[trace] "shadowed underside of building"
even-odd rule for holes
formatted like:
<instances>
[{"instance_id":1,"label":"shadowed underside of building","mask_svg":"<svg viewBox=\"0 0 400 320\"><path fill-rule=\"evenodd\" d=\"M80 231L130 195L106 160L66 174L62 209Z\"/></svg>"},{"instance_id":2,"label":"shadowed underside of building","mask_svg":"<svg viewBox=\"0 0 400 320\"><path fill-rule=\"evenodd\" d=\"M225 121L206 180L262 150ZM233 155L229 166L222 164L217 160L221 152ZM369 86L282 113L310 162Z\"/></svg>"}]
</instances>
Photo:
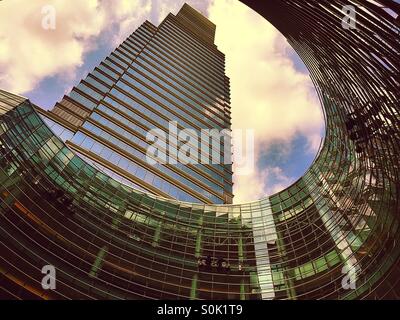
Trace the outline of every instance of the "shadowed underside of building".
<instances>
[{"instance_id":1,"label":"shadowed underside of building","mask_svg":"<svg viewBox=\"0 0 400 320\"><path fill-rule=\"evenodd\" d=\"M0 105L0 199L0 248L1 296L6 298L73 299L360 299L400 298L399 229L399 71L399 25L393 12L400 13L399 7L394 1L353 1L357 6L357 30L342 29L342 6L349 4L342 1L271 0L249 4L279 29L304 61L319 94L326 118L326 138L317 158L304 176L284 191L255 202L239 205L216 205L194 204L161 198L136 191L115 181L85 162L75 154L50 130L27 100L5 92L1 92ZM45 264L56 267L56 290L42 290L42 268ZM201 257L228 262L231 270L213 265L199 268L198 261ZM348 281L345 270L355 270L355 288Z\"/></svg>"}]
</instances>

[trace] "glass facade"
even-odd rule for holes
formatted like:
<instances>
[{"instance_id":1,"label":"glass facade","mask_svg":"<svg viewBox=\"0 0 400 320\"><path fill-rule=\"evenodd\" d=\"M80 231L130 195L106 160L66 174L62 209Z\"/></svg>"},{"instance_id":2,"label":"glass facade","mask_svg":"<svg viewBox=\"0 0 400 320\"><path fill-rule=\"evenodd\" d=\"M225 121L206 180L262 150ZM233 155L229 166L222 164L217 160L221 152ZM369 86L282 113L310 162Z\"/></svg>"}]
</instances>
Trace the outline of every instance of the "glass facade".
<instances>
[{"instance_id":1,"label":"glass facade","mask_svg":"<svg viewBox=\"0 0 400 320\"><path fill-rule=\"evenodd\" d=\"M333 28L330 18L336 3L315 3L287 0L265 2L260 12L282 30L307 64L324 108L327 130L324 143L312 165L305 175L285 190L257 201L238 205L189 203L157 196L128 186L109 176L102 166L89 163L85 155L76 153L54 133L29 101L0 90L0 265L1 279L0 296L15 299L348 299L400 299L400 234L399 207L400 166L398 154L400 150L399 97L397 80L378 68L367 76L358 65L352 74L343 71L353 67L353 59L359 59L369 66L379 66L373 54L366 56L357 48L341 45L342 37L350 43L353 35ZM392 35L378 44L370 39L371 30L384 37L384 33L378 24L360 25L356 34L371 50L389 54L384 57L398 74L400 66L395 60L397 25L372 2L363 12L391 27ZM42 266L53 265L57 271L57 286L55 290L44 290L41 285ZM333 40L336 36L339 40L327 43L321 40L326 31L320 26L328 26ZM310 31L308 21L312 21L316 13L321 16L320 25ZM289 12L291 20L283 19Z\"/></svg>"},{"instance_id":2,"label":"glass facade","mask_svg":"<svg viewBox=\"0 0 400 320\"><path fill-rule=\"evenodd\" d=\"M47 123L67 144L73 150L118 180L154 194L183 201L214 204L232 203L232 165L224 159L224 153L227 149L230 157L230 145L226 147L224 139L213 138L200 140L193 146L199 149L199 158L191 154L193 164L174 163L151 165L146 160L147 149L152 143L146 140L146 134L152 129L157 128L168 134L170 121L176 121L179 129L191 129L201 137L201 129L230 129L229 81L224 72L224 55L218 51L214 43L215 26L191 7L185 4L176 16L171 14L157 27L146 21L68 94L51 112L40 112ZM169 150L160 150L161 155L176 158L180 145L167 141ZM211 158L213 150L219 154L219 163L201 164L200 157ZM203 142L210 143L210 148L200 150L199 145Z\"/></svg>"}]
</instances>

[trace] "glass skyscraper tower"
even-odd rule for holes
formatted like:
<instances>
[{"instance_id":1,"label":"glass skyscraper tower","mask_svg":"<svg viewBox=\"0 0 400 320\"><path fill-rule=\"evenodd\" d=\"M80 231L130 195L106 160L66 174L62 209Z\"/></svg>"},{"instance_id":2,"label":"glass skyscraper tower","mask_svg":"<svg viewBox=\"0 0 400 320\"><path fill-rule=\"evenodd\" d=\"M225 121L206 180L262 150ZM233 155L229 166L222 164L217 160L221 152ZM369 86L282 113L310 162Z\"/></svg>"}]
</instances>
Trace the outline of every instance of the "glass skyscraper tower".
<instances>
[{"instance_id":1,"label":"glass skyscraper tower","mask_svg":"<svg viewBox=\"0 0 400 320\"><path fill-rule=\"evenodd\" d=\"M146 140L146 133L155 128L160 129L168 135L171 122L175 122L178 129L189 128L198 132L202 129L230 130L230 112L229 81L224 72L224 55L214 45L215 25L190 6L185 4L177 15L169 14L158 27L146 21L76 86L50 111L36 110L41 113L47 123L66 143L69 147L90 163L117 180L142 191L146 191L156 195L189 202L217 204L232 203L232 169L224 157L224 150L230 150L223 138L206 141L210 145L208 149L201 149L199 156L210 158L213 152L220 153L219 163L199 164L183 164L179 162L172 164L151 164L146 161L146 151L151 143ZM172 159L176 156L179 145L167 141L169 150L161 150Z\"/></svg>"}]
</instances>

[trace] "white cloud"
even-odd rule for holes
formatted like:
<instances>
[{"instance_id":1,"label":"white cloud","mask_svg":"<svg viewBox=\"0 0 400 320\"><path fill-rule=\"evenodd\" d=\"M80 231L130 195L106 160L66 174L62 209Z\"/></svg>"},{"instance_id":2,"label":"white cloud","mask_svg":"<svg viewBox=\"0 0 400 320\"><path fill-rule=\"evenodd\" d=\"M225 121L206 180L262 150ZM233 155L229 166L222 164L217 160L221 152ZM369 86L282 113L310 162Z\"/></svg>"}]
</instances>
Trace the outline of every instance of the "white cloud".
<instances>
[{"instance_id":1,"label":"white cloud","mask_svg":"<svg viewBox=\"0 0 400 320\"><path fill-rule=\"evenodd\" d=\"M99 9L97 0L85 1L77 1L72 4L70 1L52 0L41 0L33 1L15 0L13 1L3 1L0 6L0 36L1 40L0 59L0 87L16 93L23 93L33 89L37 83L46 77L72 70L82 64L84 53L94 48L93 38L99 35L105 24L105 12ZM46 17L47 12L42 13L43 6L53 6L56 14L56 29L46 29L42 27L42 19Z\"/></svg>"},{"instance_id":2,"label":"white cloud","mask_svg":"<svg viewBox=\"0 0 400 320\"><path fill-rule=\"evenodd\" d=\"M235 187L236 191L235 196L235 203L244 203L250 201L256 200L262 198L266 195L272 195L293 183L296 179L286 176L282 168L274 166L267 166L252 174L238 177L235 182L236 183Z\"/></svg>"},{"instance_id":3,"label":"white cloud","mask_svg":"<svg viewBox=\"0 0 400 320\"><path fill-rule=\"evenodd\" d=\"M107 43L110 47L110 51L119 44L142 23L147 19L157 24L170 12L176 13L185 1L167 0L39 0L32 1L19 0L1 1L0 10L0 88L24 95L35 88L39 82L48 77L55 76L62 77L65 83L72 84L77 81L75 73L76 69L82 65L85 55L90 51L96 49L96 45L101 42ZM42 29L42 19L47 15L41 11L44 6L54 6L56 14L56 29ZM193 0L187 2L200 8L206 12L209 1Z\"/></svg>"}]
</instances>

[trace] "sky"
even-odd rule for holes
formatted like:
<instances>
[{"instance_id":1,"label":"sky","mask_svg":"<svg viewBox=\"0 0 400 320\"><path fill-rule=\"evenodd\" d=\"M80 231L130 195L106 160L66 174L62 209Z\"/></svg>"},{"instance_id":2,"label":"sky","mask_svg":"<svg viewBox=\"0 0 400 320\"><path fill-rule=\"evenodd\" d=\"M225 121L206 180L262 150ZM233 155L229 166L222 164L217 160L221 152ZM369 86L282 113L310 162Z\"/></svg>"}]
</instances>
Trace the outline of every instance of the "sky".
<instances>
[{"instance_id":1,"label":"sky","mask_svg":"<svg viewBox=\"0 0 400 320\"><path fill-rule=\"evenodd\" d=\"M34 103L46 109L51 108L114 49L142 23L147 19L157 26L169 12L176 14L185 1L201 12L217 25L215 43L226 56L226 73L231 82L232 129L253 129L255 139L255 169L247 174L241 174L239 169L234 176L234 203L240 203L256 200L284 189L299 178L310 166L320 145L324 130L322 110L306 68L281 34L270 23L237 0L64 0L2 0L0 6L0 88L28 97ZM43 9L50 5L55 9L56 17L55 30L42 28Z\"/></svg>"}]
</instances>

